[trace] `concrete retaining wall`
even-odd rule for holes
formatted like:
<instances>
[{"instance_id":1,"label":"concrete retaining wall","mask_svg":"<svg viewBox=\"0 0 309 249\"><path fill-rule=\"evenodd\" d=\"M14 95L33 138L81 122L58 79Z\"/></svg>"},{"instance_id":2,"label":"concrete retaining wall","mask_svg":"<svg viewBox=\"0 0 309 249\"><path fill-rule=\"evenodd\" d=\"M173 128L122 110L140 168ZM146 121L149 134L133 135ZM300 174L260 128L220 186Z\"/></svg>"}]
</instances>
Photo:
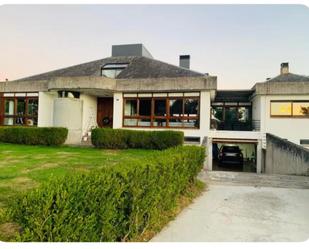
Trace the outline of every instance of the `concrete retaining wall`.
<instances>
[{"instance_id":1,"label":"concrete retaining wall","mask_svg":"<svg viewBox=\"0 0 309 249\"><path fill-rule=\"evenodd\" d=\"M302 175L309 176L309 150L304 148L303 147L281 138L271 134L266 135L267 142L265 164L265 173L272 174L297 175Z\"/></svg>"}]
</instances>

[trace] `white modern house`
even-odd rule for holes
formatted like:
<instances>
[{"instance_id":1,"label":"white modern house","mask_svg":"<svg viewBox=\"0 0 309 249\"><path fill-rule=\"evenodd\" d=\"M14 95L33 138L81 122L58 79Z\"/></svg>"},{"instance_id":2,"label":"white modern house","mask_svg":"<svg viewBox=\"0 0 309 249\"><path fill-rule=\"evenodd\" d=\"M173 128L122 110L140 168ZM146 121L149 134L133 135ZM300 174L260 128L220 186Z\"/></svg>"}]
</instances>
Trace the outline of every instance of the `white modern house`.
<instances>
[{"instance_id":1,"label":"white modern house","mask_svg":"<svg viewBox=\"0 0 309 249\"><path fill-rule=\"evenodd\" d=\"M180 130L184 132L186 142L206 145L208 149L207 167L211 171L215 165L214 159L215 155L214 150L224 144L238 144L242 150L246 159L256 172L262 172L264 161L263 148L266 149L266 133L271 133L297 144L305 145L309 143L309 77L291 74L287 63L282 63L280 75L263 82L255 84L251 89L243 90L217 90L217 77L197 72L190 69L190 56L184 55L180 56L179 66L174 66L154 59L147 49L141 44L130 44L112 46L112 56L107 58L49 72L13 81L0 82L0 125L24 125L44 127L49 126L60 126L69 128L68 144L76 144L89 140L90 132L93 127L106 127L130 129L160 130L167 129Z\"/></svg>"}]
</instances>

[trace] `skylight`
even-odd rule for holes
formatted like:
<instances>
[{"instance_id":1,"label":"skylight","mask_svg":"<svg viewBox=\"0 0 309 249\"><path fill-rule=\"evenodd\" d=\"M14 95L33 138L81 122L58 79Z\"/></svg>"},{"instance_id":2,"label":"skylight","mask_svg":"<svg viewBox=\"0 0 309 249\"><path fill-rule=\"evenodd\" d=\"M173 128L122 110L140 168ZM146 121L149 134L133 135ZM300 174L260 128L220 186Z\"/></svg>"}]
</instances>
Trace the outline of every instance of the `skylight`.
<instances>
[{"instance_id":1,"label":"skylight","mask_svg":"<svg viewBox=\"0 0 309 249\"><path fill-rule=\"evenodd\" d=\"M101 72L102 76L104 76L110 78L116 78L128 65L128 63L119 63L115 64L107 64L102 67Z\"/></svg>"}]
</instances>

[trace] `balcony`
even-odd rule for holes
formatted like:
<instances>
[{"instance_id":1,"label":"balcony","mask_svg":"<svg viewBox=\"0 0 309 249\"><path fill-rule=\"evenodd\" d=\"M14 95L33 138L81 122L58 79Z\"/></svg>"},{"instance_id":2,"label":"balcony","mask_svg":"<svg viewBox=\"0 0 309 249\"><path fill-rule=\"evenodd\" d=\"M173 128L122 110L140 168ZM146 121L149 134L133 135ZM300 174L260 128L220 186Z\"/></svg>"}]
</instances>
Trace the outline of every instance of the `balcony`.
<instances>
[{"instance_id":1,"label":"balcony","mask_svg":"<svg viewBox=\"0 0 309 249\"><path fill-rule=\"evenodd\" d=\"M216 130L238 131L259 131L260 129L260 120L239 121L222 121L214 119L212 119L211 122L211 129Z\"/></svg>"},{"instance_id":2,"label":"balcony","mask_svg":"<svg viewBox=\"0 0 309 249\"><path fill-rule=\"evenodd\" d=\"M210 128L218 130L223 130L240 131L251 131L252 129L252 122L248 121L244 122L238 121L233 121L221 122L216 120L212 120L213 126Z\"/></svg>"}]
</instances>

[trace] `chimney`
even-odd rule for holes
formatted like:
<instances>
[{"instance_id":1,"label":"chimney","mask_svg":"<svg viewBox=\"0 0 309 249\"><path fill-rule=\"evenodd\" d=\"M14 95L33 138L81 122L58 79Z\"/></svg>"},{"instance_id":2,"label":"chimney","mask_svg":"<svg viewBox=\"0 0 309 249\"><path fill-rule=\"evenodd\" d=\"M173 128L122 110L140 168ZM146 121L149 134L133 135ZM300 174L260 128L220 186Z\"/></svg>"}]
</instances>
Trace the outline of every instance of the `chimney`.
<instances>
[{"instance_id":1,"label":"chimney","mask_svg":"<svg viewBox=\"0 0 309 249\"><path fill-rule=\"evenodd\" d=\"M180 55L179 58L179 66L185 68L190 69L190 55Z\"/></svg>"},{"instance_id":2,"label":"chimney","mask_svg":"<svg viewBox=\"0 0 309 249\"><path fill-rule=\"evenodd\" d=\"M289 63L287 62L283 63L281 63L281 67L280 72L281 75L286 74L290 73L289 72Z\"/></svg>"}]
</instances>

